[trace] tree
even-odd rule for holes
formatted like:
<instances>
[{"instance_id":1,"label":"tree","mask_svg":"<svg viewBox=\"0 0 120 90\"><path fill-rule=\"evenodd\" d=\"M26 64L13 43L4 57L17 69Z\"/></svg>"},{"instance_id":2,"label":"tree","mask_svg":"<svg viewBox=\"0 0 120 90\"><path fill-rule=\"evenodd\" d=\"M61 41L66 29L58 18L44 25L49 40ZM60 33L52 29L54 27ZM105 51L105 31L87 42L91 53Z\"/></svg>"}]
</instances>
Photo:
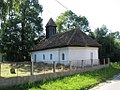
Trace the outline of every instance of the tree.
<instances>
[{"instance_id":1,"label":"tree","mask_svg":"<svg viewBox=\"0 0 120 90\"><path fill-rule=\"evenodd\" d=\"M21 15L19 16L23 17L21 19L21 43L22 53L21 53L23 57L23 61L25 57L26 59L27 57L25 56L29 56L25 54L28 54L27 51L28 53L30 48L32 48L30 47L34 45L36 39L40 38L40 37L42 34L42 30L43 30L41 22L42 22L42 20L39 16L38 18L40 12L42 12L42 5L41 7L38 3L38 0L26 0L25 3L21 4L21 8L20 11Z\"/></svg>"},{"instance_id":2,"label":"tree","mask_svg":"<svg viewBox=\"0 0 120 90\"><path fill-rule=\"evenodd\" d=\"M83 30L81 31L88 32L90 31L89 24L89 23L86 17L84 16L78 16L70 10L67 11L64 11L66 12L59 14L61 15L57 17L56 21L57 27L57 31L59 32L63 32L68 30L75 29L79 27Z\"/></svg>"},{"instance_id":3,"label":"tree","mask_svg":"<svg viewBox=\"0 0 120 90\"><path fill-rule=\"evenodd\" d=\"M2 38L6 28L6 19L8 11L8 3L6 0L1 0L0 3L0 52L2 52ZM11 5L14 3L10 3L9 5L10 5L9 9L10 9L14 6Z\"/></svg>"},{"instance_id":4,"label":"tree","mask_svg":"<svg viewBox=\"0 0 120 90\"><path fill-rule=\"evenodd\" d=\"M120 32L116 31L118 32L113 32L109 33L108 37L110 37L109 42L110 40L110 51L111 49L110 55L111 61L116 62L116 61L120 61Z\"/></svg>"},{"instance_id":5,"label":"tree","mask_svg":"<svg viewBox=\"0 0 120 90\"><path fill-rule=\"evenodd\" d=\"M8 10L10 11L7 13L8 18L7 19L6 28L2 34L1 43L2 48L2 52L6 54L6 59L9 60L16 61L20 61L29 60L30 58L29 52L30 48L34 45L37 39L40 39L43 34L42 22L42 18L40 17L39 16L40 13L42 13L42 6L38 4L38 0L20 0L17 2L18 8L16 11L16 7L11 7L13 8ZM2 30L3 32L3 28L1 28Z\"/></svg>"},{"instance_id":6,"label":"tree","mask_svg":"<svg viewBox=\"0 0 120 90\"><path fill-rule=\"evenodd\" d=\"M119 61L120 59L120 38L119 40L120 35L119 32L110 32L109 28L108 30L107 28L104 24L101 28L98 28L90 35L95 38L97 42L98 41L102 46L101 48L100 46L100 59L107 58L109 57L111 60L112 61Z\"/></svg>"}]
</instances>

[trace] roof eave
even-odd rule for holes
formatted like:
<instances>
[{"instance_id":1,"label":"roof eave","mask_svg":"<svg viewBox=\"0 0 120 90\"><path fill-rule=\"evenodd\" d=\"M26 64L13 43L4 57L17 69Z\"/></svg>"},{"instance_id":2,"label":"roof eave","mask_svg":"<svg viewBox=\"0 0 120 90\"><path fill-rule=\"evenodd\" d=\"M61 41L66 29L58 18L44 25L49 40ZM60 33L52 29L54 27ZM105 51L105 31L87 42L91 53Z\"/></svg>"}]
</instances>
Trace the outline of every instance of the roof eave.
<instances>
[{"instance_id":1,"label":"roof eave","mask_svg":"<svg viewBox=\"0 0 120 90\"><path fill-rule=\"evenodd\" d=\"M98 47L98 48L102 46L90 45L85 45L87 46L83 45L65 45L63 46L59 46L46 48L37 49L31 50L29 51L31 52L43 50L52 49L58 48L69 47Z\"/></svg>"}]
</instances>

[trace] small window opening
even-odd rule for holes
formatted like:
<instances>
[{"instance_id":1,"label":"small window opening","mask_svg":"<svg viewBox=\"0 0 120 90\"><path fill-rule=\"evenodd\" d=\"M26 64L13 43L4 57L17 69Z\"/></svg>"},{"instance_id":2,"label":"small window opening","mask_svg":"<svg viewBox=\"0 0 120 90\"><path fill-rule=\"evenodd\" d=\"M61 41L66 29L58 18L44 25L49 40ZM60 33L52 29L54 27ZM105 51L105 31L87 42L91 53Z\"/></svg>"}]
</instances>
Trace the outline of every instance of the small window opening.
<instances>
[{"instance_id":1,"label":"small window opening","mask_svg":"<svg viewBox=\"0 0 120 90\"><path fill-rule=\"evenodd\" d=\"M66 54L62 53L62 60L65 60L65 55Z\"/></svg>"},{"instance_id":2,"label":"small window opening","mask_svg":"<svg viewBox=\"0 0 120 90\"><path fill-rule=\"evenodd\" d=\"M50 54L50 60L52 60L52 54Z\"/></svg>"},{"instance_id":3,"label":"small window opening","mask_svg":"<svg viewBox=\"0 0 120 90\"><path fill-rule=\"evenodd\" d=\"M34 58L35 63L36 61L36 57L37 57L35 53Z\"/></svg>"},{"instance_id":4,"label":"small window opening","mask_svg":"<svg viewBox=\"0 0 120 90\"><path fill-rule=\"evenodd\" d=\"M45 55L43 53L43 60L45 60Z\"/></svg>"}]
</instances>

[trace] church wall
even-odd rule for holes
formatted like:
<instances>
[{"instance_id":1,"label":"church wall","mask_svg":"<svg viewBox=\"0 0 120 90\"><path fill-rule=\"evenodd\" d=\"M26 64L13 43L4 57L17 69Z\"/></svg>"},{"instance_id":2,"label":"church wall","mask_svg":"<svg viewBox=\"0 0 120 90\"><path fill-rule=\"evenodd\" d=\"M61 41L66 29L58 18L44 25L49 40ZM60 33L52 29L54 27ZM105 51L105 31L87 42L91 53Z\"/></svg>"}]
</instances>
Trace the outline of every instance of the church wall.
<instances>
[{"instance_id":1,"label":"church wall","mask_svg":"<svg viewBox=\"0 0 120 90\"><path fill-rule=\"evenodd\" d=\"M67 47L65 48L61 48L49 49L45 50L37 51L31 53L31 60L36 62L43 61L51 61L49 62L56 61L62 61L62 54L64 54L65 55L64 60L65 62L68 58L68 52ZM52 55L52 60L50 57L51 53ZM45 56L43 59L43 54Z\"/></svg>"},{"instance_id":2,"label":"church wall","mask_svg":"<svg viewBox=\"0 0 120 90\"><path fill-rule=\"evenodd\" d=\"M79 60L77 61L82 60L87 60L85 61L83 62L89 65L91 64L91 59L93 59L93 63L95 64L99 64L99 62L98 58L99 60L98 55L98 47L69 47L68 50L69 55L68 53L69 57L68 61L69 60L70 61L74 61Z\"/></svg>"},{"instance_id":3,"label":"church wall","mask_svg":"<svg viewBox=\"0 0 120 90\"><path fill-rule=\"evenodd\" d=\"M46 50L36 51L31 53L31 60L35 62L41 62L39 61L45 62L49 62L47 63L51 62L56 61L60 62L59 61L63 63L69 63L67 62L72 61L77 63L78 65L78 62L76 62L78 60L80 64L80 60L84 60L84 63L87 65L91 65L91 59L93 59L93 63L97 65L98 64L99 64L98 52L98 48L96 47L65 47L63 48L48 49ZM64 59L63 61L63 56L62 56L64 53ZM51 55L52 53L52 60L51 58L50 54ZM43 59L43 55L45 56Z\"/></svg>"}]
</instances>

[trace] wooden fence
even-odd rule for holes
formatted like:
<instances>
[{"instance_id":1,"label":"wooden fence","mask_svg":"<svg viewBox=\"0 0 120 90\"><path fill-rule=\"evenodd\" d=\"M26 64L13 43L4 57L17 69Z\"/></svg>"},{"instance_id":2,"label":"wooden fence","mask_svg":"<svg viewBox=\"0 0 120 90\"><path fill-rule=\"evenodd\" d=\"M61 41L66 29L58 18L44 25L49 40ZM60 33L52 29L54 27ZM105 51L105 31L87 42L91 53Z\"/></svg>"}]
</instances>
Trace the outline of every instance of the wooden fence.
<instances>
[{"instance_id":1,"label":"wooden fence","mask_svg":"<svg viewBox=\"0 0 120 90\"><path fill-rule=\"evenodd\" d=\"M60 77L71 75L72 75L83 72L90 71L103 68L108 67L108 64L104 65L94 66L91 68L87 67L89 68L83 68L80 70L72 70L64 72L60 72L50 73L35 75L27 76L22 76L7 78L0 78L0 88L2 88L8 86L12 86L22 84L29 82L31 83L35 81L37 81L49 79Z\"/></svg>"},{"instance_id":2,"label":"wooden fence","mask_svg":"<svg viewBox=\"0 0 120 90\"><path fill-rule=\"evenodd\" d=\"M59 61L54 61L38 62L20 62L4 63L0 63L0 77L8 77L24 76L36 75L41 74L51 73L60 72L64 72L72 70L79 70L89 67L99 66L99 62L98 64L93 64L93 60L74 60L75 61L63 61L57 62ZM107 61L109 65L110 60L108 58ZM104 61L104 65L106 64L105 62L105 58ZM88 62L88 61L89 61L89 65Z\"/></svg>"}]
</instances>

